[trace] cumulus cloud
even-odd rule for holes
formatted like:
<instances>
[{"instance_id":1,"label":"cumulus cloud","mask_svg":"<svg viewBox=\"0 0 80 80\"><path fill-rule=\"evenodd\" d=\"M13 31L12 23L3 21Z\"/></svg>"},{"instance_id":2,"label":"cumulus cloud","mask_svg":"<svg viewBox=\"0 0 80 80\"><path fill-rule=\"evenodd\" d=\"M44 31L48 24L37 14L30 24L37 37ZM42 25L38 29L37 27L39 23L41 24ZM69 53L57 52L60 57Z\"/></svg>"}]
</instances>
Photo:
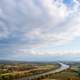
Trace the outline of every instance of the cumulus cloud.
<instances>
[{"instance_id":1,"label":"cumulus cloud","mask_svg":"<svg viewBox=\"0 0 80 80\"><path fill-rule=\"evenodd\" d=\"M36 53L35 49L33 52L32 48L34 48L36 49L38 47L44 48L43 47L51 45L49 44L58 45L56 46L61 45L70 41L74 40L75 38L80 36L80 8L80 2L77 0L72 0L72 2L71 6L67 6L66 4L68 3L64 3L64 0L6 0L0 0L0 40L4 40L5 38L5 41L3 41L7 43L7 45L14 45L12 46L13 48L15 47L19 49L24 48L30 49L27 53L39 54L43 54L47 52L41 52L37 51ZM51 52L51 54L55 54L53 53Z\"/></svg>"},{"instance_id":2,"label":"cumulus cloud","mask_svg":"<svg viewBox=\"0 0 80 80\"><path fill-rule=\"evenodd\" d=\"M68 9L70 8L68 7L64 4L62 0L60 1L57 0L56 2L53 0L49 1L51 0L45 0L47 1L43 0L45 1L40 0L41 4L42 2L41 6L43 9L48 18L47 19L46 23L42 22L45 23L37 26L37 27L34 26L35 24L33 26L33 29L30 31L24 34L26 35L26 36L30 41L37 40L41 43L43 44L47 43L46 44L54 43L57 44L55 43L59 44L59 43L61 44L68 41L75 39L76 36L79 36L79 25L80 21L79 17L80 15L78 11L79 4L75 2L74 7L73 5L72 9ZM46 16L45 15L42 19L42 20L45 19ZM38 15L37 18L39 18Z\"/></svg>"},{"instance_id":3,"label":"cumulus cloud","mask_svg":"<svg viewBox=\"0 0 80 80\"><path fill-rule=\"evenodd\" d=\"M19 49L21 50L17 50L17 54L18 53L21 55L26 55L24 56L28 55L32 55L37 56L35 55L41 56L45 56L43 55L50 56L55 56L53 55L58 56L69 56L67 55L72 56L76 56L76 55L80 56L80 51L78 50L67 50L69 51L65 50L61 50L63 51L59 50L60 51L55 50L54 51L52 50L44 50L36 49L38 50L32 49Z\"/></svg>"}]
</instances>

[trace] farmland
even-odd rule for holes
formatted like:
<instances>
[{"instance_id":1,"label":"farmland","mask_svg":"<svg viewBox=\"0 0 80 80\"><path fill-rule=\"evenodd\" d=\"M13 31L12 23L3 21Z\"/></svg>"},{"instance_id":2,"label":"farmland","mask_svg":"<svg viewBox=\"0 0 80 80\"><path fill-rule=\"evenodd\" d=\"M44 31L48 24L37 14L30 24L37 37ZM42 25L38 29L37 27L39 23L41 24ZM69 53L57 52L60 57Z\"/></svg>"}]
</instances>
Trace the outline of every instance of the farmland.
<instances>
[{"instance_id":1,"label":"farmland","mask_svg":"<svg viewBox=\"0 0 80 80\"><path fill-rule=\"evenodd\" d=\"M80 80L80 63L78 62L68 62L66 63L70 65L70 68L61 72L54 74L49 75L46 79L41 79L44 80Z\"/></svg>"},{"instance_id":2,"label":"farmland","mask_svg":"<svg viewBox=\"0 0 80 80\"><path fill-rule=\"evenodd\" d=\"M23 79L27 80L27 77L29 77L33 76L34 78L33 80L35 80L35 77L37 75L46 73L57 70L61 67L60 66L57 62L22 62L14 61L8 62L10 61L6 62L1 62L0 65L0 80L23 80ZM50 75L43 76L36 78L36 80L80 80L80 63L78 62L61 62L65 64L70 65L70 67L69 68L62 71L57 72L53 73L48 74Z\"/></svg>"},{"instance_id":3,"label":"farmland","mask_svg":"<svg viewBox=\"0 0 80 80\"><path fill-rule=\"evenodd\" d=\"M12 62L10 63L1 63L0 66L0 80L12 80L21 78L26 77L27 77L39 74L44 73L49 71L54 70L60 66L56 63L35 63L31 62L33 63L21 62Z\"/></svg>"}]
</instances>

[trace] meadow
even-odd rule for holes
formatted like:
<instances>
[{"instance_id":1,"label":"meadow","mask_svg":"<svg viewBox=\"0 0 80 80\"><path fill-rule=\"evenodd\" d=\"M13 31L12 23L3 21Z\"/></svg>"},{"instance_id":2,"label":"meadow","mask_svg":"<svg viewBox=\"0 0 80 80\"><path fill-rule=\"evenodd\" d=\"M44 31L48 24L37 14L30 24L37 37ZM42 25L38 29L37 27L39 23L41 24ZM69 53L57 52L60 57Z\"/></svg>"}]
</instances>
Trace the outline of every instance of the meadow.
<instances>
[{"instance_id":1,"label":"meadow","mask_svg":"<svg viewBox=\"0 0 80 80\"><path fill-rule=\"evenodd\" d=\"M29 77L35 75L40 74L53 70L57 69L59 66L57 63L44 63L38 62L40 63L32 62L18 62L14 61L16 62L13 61L12 62L8 62L4 63L2 62L0 65L0 80L11 80L18 79L26 77Z\"/></svg>"}]
</instances>

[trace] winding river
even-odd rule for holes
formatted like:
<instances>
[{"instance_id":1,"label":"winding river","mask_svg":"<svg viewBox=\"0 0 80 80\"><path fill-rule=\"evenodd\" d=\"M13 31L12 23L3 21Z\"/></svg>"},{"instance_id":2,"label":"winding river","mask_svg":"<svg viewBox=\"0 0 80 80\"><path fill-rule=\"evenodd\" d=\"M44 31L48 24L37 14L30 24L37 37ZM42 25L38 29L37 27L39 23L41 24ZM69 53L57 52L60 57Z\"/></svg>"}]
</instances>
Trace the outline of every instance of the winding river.
<instances>
[{"instance_id":1,"label":"winding river","mask_svg":"<svg viewBox=\"0 0 80 80\"><path fill-rule=\"evenodd\" d=\"M52 74L63 71L69 68L70 66L66 64L62 63L58 63L60 64L60 68L59 68L55 70L43 73L42 74L34 75L30 77L26 77L21 79L16 79L19 80L31 80L42 77L42 76L46 76L47 75Z\"/></svg>"}]
</instances>

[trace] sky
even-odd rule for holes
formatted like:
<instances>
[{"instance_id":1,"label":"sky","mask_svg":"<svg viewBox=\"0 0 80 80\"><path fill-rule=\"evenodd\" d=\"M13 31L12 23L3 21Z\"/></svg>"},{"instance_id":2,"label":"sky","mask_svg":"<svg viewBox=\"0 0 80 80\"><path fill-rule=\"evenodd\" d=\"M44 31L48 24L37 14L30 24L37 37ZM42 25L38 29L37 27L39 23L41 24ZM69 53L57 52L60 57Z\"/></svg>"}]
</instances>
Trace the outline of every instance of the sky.
<instances>
[{"instance_id":1,"label":"sky","mask_svg":"<svg viewBox=\"0 0 80 80\"><path fill-rule=\"evenodd\" d=\"M13 60L38 61L54 61L58 60L73 61L80 61L80 0L0 0L0 59L3 60Z\"/></svg>"}]
</instances>

